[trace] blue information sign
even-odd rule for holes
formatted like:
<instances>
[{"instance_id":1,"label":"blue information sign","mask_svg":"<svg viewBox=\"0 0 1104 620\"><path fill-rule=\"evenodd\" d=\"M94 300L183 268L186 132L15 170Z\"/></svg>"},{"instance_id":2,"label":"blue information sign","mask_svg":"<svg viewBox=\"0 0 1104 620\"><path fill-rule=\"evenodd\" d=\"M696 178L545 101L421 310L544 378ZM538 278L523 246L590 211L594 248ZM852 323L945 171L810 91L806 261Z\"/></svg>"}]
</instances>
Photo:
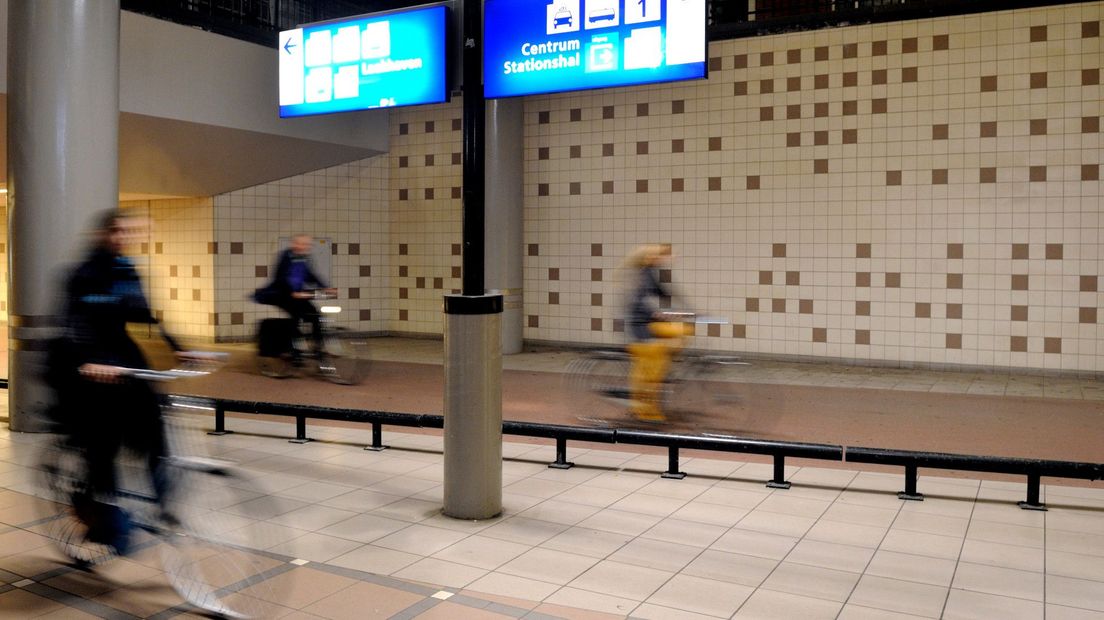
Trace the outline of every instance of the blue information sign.
<instances>
[{"instance_id":1,"label":"blue information sign","mask_svg":"<svg viewBox=\"0 0 1104 620\"><path fill-rule=\"evenodd\" d=\"M492 98L701 78L706 76L705 0L485 0L484 51L484 75L485 97Z\"/></svg>"},{"instance_id":2,"label":"blue information sign","mask_svg":"<svg viewBox=\"0 0 1104 620\"><path fill-rule=\"evenodd\" d=\"M384 107L443 102L447 100L446 7L439 5L408 10L377 14L306 26L281 33L278 43L280 78L280 117L288 117Z\"/></svg>"}]
</instances>

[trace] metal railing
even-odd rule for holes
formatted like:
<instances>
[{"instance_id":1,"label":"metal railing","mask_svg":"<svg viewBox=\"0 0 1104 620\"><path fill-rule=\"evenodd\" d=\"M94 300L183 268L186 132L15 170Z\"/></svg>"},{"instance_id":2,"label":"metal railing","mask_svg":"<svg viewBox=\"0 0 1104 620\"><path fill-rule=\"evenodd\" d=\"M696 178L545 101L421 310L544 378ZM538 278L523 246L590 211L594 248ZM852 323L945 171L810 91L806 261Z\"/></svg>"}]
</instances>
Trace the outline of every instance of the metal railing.
<instances>
[{"instance_id":1,"label":"metal railing","mask_svg":"<svg viewBox=\"0 0 1104 620\"><path fill-rule=\"evenodd\" d=\"M655 431L582 427L513 421L503 421L503 433L508 435L554 439L556 443L556 458L548 467L566 469L574 465L567 458L567 441L650 446L666 448L668 452L668 465L661 477L679 479L687 476L679 467L680 450L686 449L764 455L772 457L773 471L768 487L782 489L791 487L785 477L786 457L905 467L905 488L897 497L908 500L922 500L924 496L917 489L919 467L925 468L1020 475L1027 476L1027 498L1018 504L1022 509L1047 510L1040 496L1041 477L1050 477L1089 480L1104 480L1104 464L1023 458L953 454L754 439L733 436L672 434ZM233 432L226 429L226 412L286 416L296 418L296 437L288 441L295 443L308 443L305 421L309 418L336 421L362 422L372 425L372 443L364 449L378 451L388 448L382 442L382 425L443 429L444 419L442 415L401 413L239 400L218 399L214 401L215 428L210 434L221 435ZM180 396L175 398L185 400L194 397Z\"/></svg>"}]
</instances>

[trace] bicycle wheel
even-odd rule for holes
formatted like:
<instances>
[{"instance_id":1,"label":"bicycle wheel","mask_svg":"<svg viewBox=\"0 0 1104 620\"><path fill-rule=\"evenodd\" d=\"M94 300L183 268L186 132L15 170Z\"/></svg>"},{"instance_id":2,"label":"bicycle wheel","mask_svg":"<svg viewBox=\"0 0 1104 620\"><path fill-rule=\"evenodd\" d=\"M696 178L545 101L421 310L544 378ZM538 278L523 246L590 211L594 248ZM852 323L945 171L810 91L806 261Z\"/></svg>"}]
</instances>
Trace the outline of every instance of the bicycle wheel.
<instances>
[{"instance_id":1,"label":"bicycle wheel","mask_svg":"<svg viewBox=\"0 0 1104 620\"><path fill-rule=\"evenodd\" d=\"M241 525L250 519L225 511L247 500L240 489L250 486L220 462L192 457L175 457L170 460L173 492L166 504L166 516L159 522L162 564L170 584L186 602L205 612L231 618L266 618L279 616L278 594L267 580L271 575L286 569L286 565L257 551L248 534L252 528Z\"/></svg>"},{"instance_id":2,"label":"bicycle wheel","mask_svg":"<svg viewBox=\"0 0 1104 620\"><path fill-rule=\"evenodd\" d=\"M91 518L89 516L94 510L91 494L85 479L88 467L84 452L62 436L44 446L38 471L39 481L39 495L50 502L39 504L42 508L38 530L54 542L57 549L77 566L82 568L94 566L116 557L118 551L109 544L89 540Z\"/></svg>"},{"instance_id":3,"label":"bicycle wheel","mask_svg":"<svg viewBox=\"0 0 1104 620\"><path fill-rule=\"evenodd\" d=\"M610 424L616 419L623 417L630 399L630 394L627 383L629 372L629 359L625 353L618 351L603 351L588 354L571 361L568 365L565 376L569 393L573 394L583 412L578 416L581 420L602 424Z\"/></svg>"},{"instance_id":4,"label":"bicycle wheel","mask_svg":"<svg viewBox=\"0 0 1104 620\"><path fill-rule=\"evenodd\" d=\"M325 355L319 362L320 372L330 381L338 384L347 385L360 384L368 370L369 360L367 353L367 341L363 339L347 339L334 336L327 336L325 343Z\"/></svg>"}]
</instances>

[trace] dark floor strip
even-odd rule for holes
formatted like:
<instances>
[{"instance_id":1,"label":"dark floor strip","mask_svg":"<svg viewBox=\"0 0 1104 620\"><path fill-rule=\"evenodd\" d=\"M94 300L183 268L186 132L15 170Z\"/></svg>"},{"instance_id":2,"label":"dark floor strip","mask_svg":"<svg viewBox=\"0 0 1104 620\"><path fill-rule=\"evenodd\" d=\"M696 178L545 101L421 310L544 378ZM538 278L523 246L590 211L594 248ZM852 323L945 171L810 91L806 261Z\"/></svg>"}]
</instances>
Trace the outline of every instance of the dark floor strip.
<instances>
[{"instance_id":1,"label":"dark floor strip","mask_svg":"<svg viewBox=\"0 0 1104 620\"><path fill-rule=\"evenodd\" d=\"M439 588L433 588L403 581L386 576L347 568L318 563L312 563L307 566L316 570L361 581L404 591L423 596L429 596L441 590Z\"/></svg>"},{"instance_id":2,"label":"dark floor strip","mask_svg":"<svg viewBox=\"0 0 1104 620\"><path fill-rule=\"evenodd\" d=\"M421 614L428 611L442 602L440 599L428 597L391 616L388 620L412 620Z\"/></svg>"},{"instance_id":3,"label":"dark floor strip","mask_svg":"<svg viewBox=\"0 0 1104 620\"><path fill-rule=\"evenodd\" d=\"M38 582L22 588L32 593L95 616L110 620L128 620L137 619L138 617L108 606Z\"/></svg>"}]
</instances>

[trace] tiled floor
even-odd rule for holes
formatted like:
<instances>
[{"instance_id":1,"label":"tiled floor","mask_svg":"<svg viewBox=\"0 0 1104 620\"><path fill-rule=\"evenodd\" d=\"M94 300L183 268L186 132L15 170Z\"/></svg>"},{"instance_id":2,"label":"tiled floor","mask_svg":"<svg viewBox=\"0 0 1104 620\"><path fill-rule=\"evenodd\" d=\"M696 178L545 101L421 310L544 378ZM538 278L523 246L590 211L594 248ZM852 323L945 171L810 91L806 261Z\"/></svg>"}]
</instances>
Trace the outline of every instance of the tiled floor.
<instances>
[{"instance_id":1,"label":"tiled floor","mask_svg":"<svg viewBox=\"0 0 1104 620\"><path fill-rule=\"evenodd\" d=\"M507 442L504 446L504 515L482 523L442 517L442 441L439 435L387 432L385 452L363 451L370 438L368 430L313 425L314 442L301 445L286 443L287 424L248 419L234 420L235 435L201 438L210 454L238 462L249 479L246 497L267 494L264 513L253 500L225 508L240 519L231 539L245 541L249 532L262 553L282 567L270 580L290 618L803 618L1104 618L1104 485L1044 487L1049 512L1024 512L1014 505L1024 494L1023 484L947 478L921 478L922 503L897 500L902 476L835 469L789 468L790 490L770 490L763 483L771 474L766 464L683 458L684 480L663 480L664 457L602 450L572 450L573 470L548 469L555 452L550 445ZM43 516L33 493L31 464L42 436L0 432L0 618L190 617L154 562L141 556L116 560L89 576L61 566L56 553L32 525ZM192 424L208 424L209 419L191 416Z\"/></svg>"}]
</instances>

